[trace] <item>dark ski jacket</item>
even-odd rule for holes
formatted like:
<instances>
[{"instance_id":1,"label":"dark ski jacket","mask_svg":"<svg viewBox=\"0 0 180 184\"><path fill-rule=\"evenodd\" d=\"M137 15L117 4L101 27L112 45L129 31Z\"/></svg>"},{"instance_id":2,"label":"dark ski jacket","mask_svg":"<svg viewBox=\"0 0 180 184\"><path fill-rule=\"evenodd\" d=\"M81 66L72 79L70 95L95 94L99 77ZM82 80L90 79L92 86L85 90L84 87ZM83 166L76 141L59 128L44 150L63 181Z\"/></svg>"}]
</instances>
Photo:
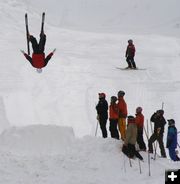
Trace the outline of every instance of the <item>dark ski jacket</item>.
<instances>
[{"instance_id":1,"label":"dark ski jacket","mask_svg":"<svg viewBox=\"0 0 180 184\"><path fill-rule=\"evenodd\" d=\"M168 129L167 136L167 140L166 147L169 148L177 148L177 130L175 126L169 126Z\"/></svg>"},{"instance_id":2,"label":"dark ski jacket","mask_svg":"<svg viewBox=\"0 0 180 184\"><path fill-rule=\"evenodd\" d=\"M158 128L160 130L159 133L159 135L163 135L164 131L164 127L166 123L166 121L164 117L162 116L164 115L159 116L159 115L156 114L158 113L154 113L151 117L150 121L151 119L151 122L155 123L154 124L154 133L157 134L158 132Z\"/></svg>"},{"instance_id":3,"label":"dark ski jacket","mask_svg":"<svg viewBox=\"0 0 180 184\"><path fill-rule=\"evenodd\" d=\"M108 118L108 104L106 100L104 99L106 98L100 98L98 103L96 107L97 113L99 116L100 120L107 120Z\"/></svg>"},{"instance_id":4,"label":"dark ski jacket","mask_svg":"<svg viewBox=\"0 0 180 184\"><path fill-rule=\"evenodd\" d=\"M135 48L134 44L128 44L126 51L126 57L134 57L135 55Z\"/></svg>"},{"instance_id":5,"label":"dark ski jacket","mask_svg":"<svg viewBox=\"0 0 180 184\"><path fill-rule=\"evenodd\" d=\"M24 55L29 62L30 62L33 67L38 68L42 68L46 66L48 62L51 58L53 54L53 52L51 52L45 59L45 55L44 53L40 54L34 54L33 52L32 57L32 58L27 54L25 53Z\"/></svg>"}]
</instances>

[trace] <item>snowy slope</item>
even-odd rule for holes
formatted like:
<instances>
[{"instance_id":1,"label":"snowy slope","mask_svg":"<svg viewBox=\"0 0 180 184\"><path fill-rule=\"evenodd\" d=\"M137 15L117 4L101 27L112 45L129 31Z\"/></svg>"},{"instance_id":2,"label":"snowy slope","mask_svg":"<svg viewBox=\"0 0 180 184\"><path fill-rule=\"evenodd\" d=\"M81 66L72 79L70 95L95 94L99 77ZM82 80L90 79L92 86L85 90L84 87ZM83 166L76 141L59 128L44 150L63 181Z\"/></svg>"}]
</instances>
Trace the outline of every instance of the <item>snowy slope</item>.
<instances>
[{"instance_id":1,"label":"snowy slope","mask_svg":"<svg viewBox=\"0 0 180 184\"><path fill-rule=\"evenodd\" d=\"M131 160L132 164L132 167L130 167L128 158L123 155L120 149L122 145L121 141L108 138L109 139L96 138L91 136L87 136L82 139L71 139L73 138L71 129L51 126L44 127L37 125L29 126L22 128L12 128L0 136L0 182L4 184L14 184L25 183L30 184L34 183L41 184L47 184L51 183L55 184L59 183L64 184L78 184L83 183L90 184L94 183L95 184L101 183L106 184L112 183L117 184L123 182L130 184L132 183L145 184L143 183L151 184L149 183L159 184L164 183L165 175L164 177L165 169L175 169L179 168L179 164L175 164L167 159L157 158L157 160L151 160L151 176L149 176L147 154L143 152L144 162L141 162L142 175L140 173L138 160ZM10 144L14 144L11 150ZM49 144L51 140L53 144ZM13 140L19 140L17 142Z\"/></svg>"},{"instance_id":2,"label":"snowy slope","mask_svg":"<svg viewBox=\"0 0 180 184\"><path fill-rule=\"evenodd\" d=\"M173 163L168 160L159 158L152 163L152 177L148 177L147 154L143 152L144 163L142 163L143 173L139 175L138 160L133 161L133 168L129 168L128 161L122 154L121 150L122 142L110 139L101 139L101 133L98 128L98 138L94 137L96 125L96 115L95 106L97 102L99 92L105 92L108 100L120 90L124 90L126 94L125 98L127 102L129 114L134 114L137 106L141 105L144 109L145 118L149 119L153 112L160 108L164 102L165 117L175 119L180 130L179 104L180 91L179 71L180 67L179 10L179 0L158 0L155 7L154 2L146 0L129 0L125 1L119 0L96 0L92 1L88 0L45 0L0 0L0 43L0 60L0 129L1 133L0 138L0 183L6 184L33 183L52 183L56 184L60 182L65 184L94 183L118 183L122 180L128 184L132 183L132 179L137 178L136 183L152 183L161 184L164 180L164 172L166 168L180 168L179 163ZM18 50L22 49L26 50L24 18L24 13L28 11L30 32L39 38L41 15L42 10L46 12L45 30L47 35L46 54L56 47L57 51L42 74L38 74L25 59ZM124 56L128 38L133 38L137 51L135 59L138 67L147 69L139 71L122 71L115 68L127 66Z\"/></svg>"}]
</instances>

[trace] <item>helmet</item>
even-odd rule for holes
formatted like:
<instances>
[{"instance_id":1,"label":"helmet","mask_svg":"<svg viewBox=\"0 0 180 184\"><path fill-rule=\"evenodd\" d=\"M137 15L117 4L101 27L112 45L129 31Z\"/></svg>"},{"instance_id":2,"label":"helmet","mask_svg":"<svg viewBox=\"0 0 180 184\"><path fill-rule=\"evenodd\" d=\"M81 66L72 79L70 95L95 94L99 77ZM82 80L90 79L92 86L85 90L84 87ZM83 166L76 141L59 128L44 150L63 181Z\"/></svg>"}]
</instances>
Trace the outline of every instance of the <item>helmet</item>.
<instances>
[{"instance_id":1,"label":"helmet","mask_svg":"<svg viewBox=\"0 0 180 184\"><path fill-rule=\"evenodd\" d=\"M157 112L159 115L163 115L164 114L164 110L160 109L161 110L157 110Z\"/></svg>"},{"instance_id":2,"label":"helmet","mask_svg":"<svg viewBox=\"0 0 180 184\"><path fill-rule=\"evenodd\" d=\"M35 70L39 73L42 73L42 68L38 68Z\"/></svg>"},{"instance_id":3,"label":"helmet","mask_svg":"<svg viewBox=\"0 0 180 184\"><path fill-rule=\"evenodd\" d=\"M118 97L123 97L125 94L125 92L123 91L119 91L118 93Z\"/></svg>"},{"instance_id":4,"label":"helmet","mask_svg":"<svg viewBox=\"0 0 180 184\"><path fill-rule=\"evenodd\" d=\"M131 43L132 45L133 41L132 38L131 40L130 38L128 41L129 45Z\"/></svg>"},{"instance_id":5,"label":"helmet","mask_svg":"<svg viewBox=\"0 0 180 184\"><path fill-rule=\"evenodd\" d=\"M137 107L136 109L136 113L141 113L142 111L142 107Z\"/></svg>"},{"instance_id":6,"label":"helmet","mask_svg":"<svg viewBox=\"0 0 180 184\"><path fill-rule=\"evenodd\" d=\"M170 120L166 120L168 121L168 125L170 126L174 126L175 124L175 123L174 119L168 119Z\"/></svg>"},{"instance_id":7,"label":"helmet","mask_svg":"<svg viewBox=\"0 0 180 184\"><path fill-rule=\"evenodd\" d=\"M135 123L135 117L131 115L130 114L127 118L128 123Z\"/></svg>"},{"instance_id":8,"label":"helmet","mask_svg":"<svg viewBox=\"0 0 180 184\"><path fill-rule=\"evenodd\" d=\"M99 93L99 98L105 98L106 96L106 94L104 93Z\"/></svg>"},{"instance_id":9,"label":"helmet","mask_svg":"<svg viewBox=\"0 0 180 184\"><path fill-rule=\"evenodd\" d=\"M115 102L114 103L117 101L117 97L115 96L111 96L111 102Z\"/></svg>"}]
</instances>

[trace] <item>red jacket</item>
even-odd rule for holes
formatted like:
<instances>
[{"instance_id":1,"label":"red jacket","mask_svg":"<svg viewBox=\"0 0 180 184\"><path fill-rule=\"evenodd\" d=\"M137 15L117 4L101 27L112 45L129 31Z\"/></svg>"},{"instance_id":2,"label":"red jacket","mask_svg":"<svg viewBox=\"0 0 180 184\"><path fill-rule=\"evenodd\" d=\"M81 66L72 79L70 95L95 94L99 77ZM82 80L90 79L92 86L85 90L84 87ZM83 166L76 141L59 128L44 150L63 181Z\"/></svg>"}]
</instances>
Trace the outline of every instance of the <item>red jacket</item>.
<instances>
[{"instance_id":1,"label":"red jacket","mask_svg":"<svg viewBox=\"0 0 180 184\"><path fill-rule=\"evenodd\" d=\"M46 66L48 62L51 58L53 54L53 52L51 52L45 59L45 55L44 53L40 54L34 54L33 52L32 57L32 58L28 55L25 53L24 55L29 62L30 62L33 67L38 68L42 68Z\"/></svg>"},{"instance_id":2,"label":"red jacket","mask_svg":"<svg viewBox=\"0 0 180 184\"><path fill-rule=\"evenodd\" d=\"M111 104L109 107L109 119L118 119L118 104Z\"/></svg>"},{"instance_id":3,"label":"red jacket","mask_svg":"<svg viewBox=\"0 0 180 184\"><path fill-rule=\"evenodd\" d=\"M32 57L32 66L36 68L43 68L45 65L45 54L44 53L42 54L34 54L33 52Z\"/></svg>"},{"instance_id":4,"label":"red jacket","mask_svg":"<svg viewBox=\"0 0 180 184\"><path fill-rule=\"evenodd\" d=\"M135 46L133 44L129 44L127 47L126 52L126 57L134 57L135 55Z\"/></svg>"},{"instance_id":5,"label":"red jacket","mask_svg":"<svg viewBox=\"0 0 180 184\"><path fill-rule=\"evenodd\" d=\"M127 105L123 97L119 97L118 102L118 110L119 112L118 113L120 118L126 118L127 116Z\"/></svg>"},{"instance_id":6,"label":"red jacket","mask_svg":"<svg viewBox=\"0 0 180 184\"><path fill-rule=\"evenodd\" d=\"M136 113L135 121L137 125L138 128L143 129L144 123L144 115L142 113L138 113L137 115Z\"/></svg>"}]
</instances>

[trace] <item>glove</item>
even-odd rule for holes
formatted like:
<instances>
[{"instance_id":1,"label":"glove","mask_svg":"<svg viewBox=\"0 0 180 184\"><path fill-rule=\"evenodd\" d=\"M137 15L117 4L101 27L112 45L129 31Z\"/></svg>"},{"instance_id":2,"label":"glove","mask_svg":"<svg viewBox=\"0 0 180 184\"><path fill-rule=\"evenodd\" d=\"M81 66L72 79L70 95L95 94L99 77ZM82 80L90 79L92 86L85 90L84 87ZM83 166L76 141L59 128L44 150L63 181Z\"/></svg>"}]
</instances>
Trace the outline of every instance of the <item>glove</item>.
<instances>
[{"instance_id":1,"label":"glove","mask_svg":"<svg viewBox=\"0 0 180 184\"><path fill-rule=\"evenodd\" d=\"M21 54L25 54L26 53L22 50L19 50L23 53Z\"/></svg>"},{"instance_id":2,"label":"glove","mask_svg":"<svg viewBox=\"0 0 180 184\"><path fill-rule=\"evenodd\" d=\"M52 51L54 55L54 52L55 54L56 48Z\"/></svg>"}]
</instances>

